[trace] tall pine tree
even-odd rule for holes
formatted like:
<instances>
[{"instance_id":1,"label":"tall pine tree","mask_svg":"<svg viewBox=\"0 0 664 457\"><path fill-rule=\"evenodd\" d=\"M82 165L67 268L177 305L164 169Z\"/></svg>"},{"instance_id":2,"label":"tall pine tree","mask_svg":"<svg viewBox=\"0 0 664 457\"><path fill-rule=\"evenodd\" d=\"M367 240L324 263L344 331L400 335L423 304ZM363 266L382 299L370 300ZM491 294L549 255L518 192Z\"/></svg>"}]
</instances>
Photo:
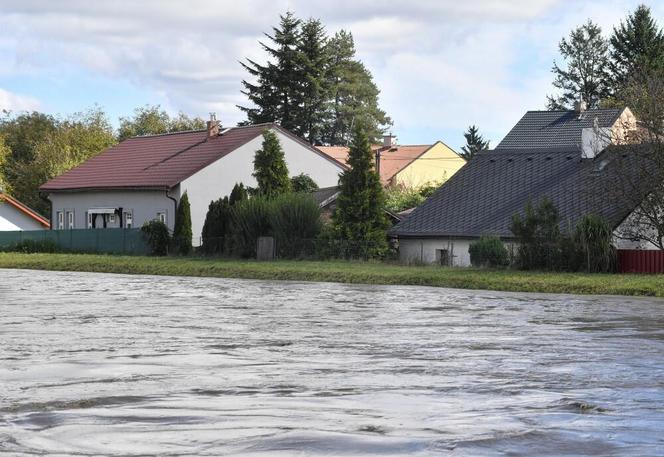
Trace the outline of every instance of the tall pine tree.
<instances>
[{"instance_id":1,"label":"tall pine tree","mask_svg":"<svg viewBox=\"0 0 664 457\"><path fill-rule=\"evenodd\" d=\"M332 37L328 44L331 62L331 67L328 73L330 89L330 112L329 121L325 123L322 143L333 145L347 145L356 122L366 125L366 133L372 142L377 140L387 126L391 125L391 120L378 105L379 90L373 81L372 75L360 61L355 58L356 51L352 34L342 30Z\"/></svg>"},{"instance_id":2,"label":"tall pine tree","mask_svg":"<svg viewBox=\"0 0 664 457\"><path fill-rule=\"evenodd\" d=\"M664 34L651 14L650 8L641 4L633 13L629 14L625 22L621 22L620 26L614 29L610 41L611 47L609 67L614 91L618 94L626 88L630 78L638 74L648 74L664 68Z\"/></svg>"},{"instance_id":3,"label":"tall pine tree","mask_svg":"<svg viewBox=\"0 0 664 457\"><path fill-rule=\"evenodd\" d=\"M588 22L572 31L568 38L563 38L559 44L559 50L561 55L566 62L566 66L561 68L555 61L552 70L555 76L553 86L561 91L559 97L548 96L548 109L553 110L563 110L572 109L576 101L582 100L586 102L588 108L595 108L599 106L600 101L608 97L610 92L608 69L608 43L602 36L602 32L599 26L588 20Z\"/></svg>"},{"instance_id":4,"label":"tall pine tree","mask_svg":"<svg viewBox=\"0 0 664 457\"><path fill-rule=\"evenodd\" d=\"M291 12L287 12L285 16L280 16L280 22L279 27L274 27L272 35L264 34L274 44L271 46L260 41L261 47L267 52L269 61L264 66L250 59L241 65L257 80L254 84L243 79L244 93L255 107L238 107L247 114L248 123L277 122L288 130L298 131L297 118L297 111L301 98L300 88L301 82L301 76L299 70L300 52L298 48L300 43L300 21Z\"/></svg>"},{"instance_id":5,"label":"tall pine tree","mask_svg":"<svg viewBox=\"0 0 664 457\"><path fill-rule=\"evenodd\" d=\"M291 182L288 175L288 169L285 160L284 154L277 136L272 130L265 130L263 133L263 139L262 148L256 152L254 160L254 171L253 175L257 182L257 194L269 197L273 197L291 191Z\"/></svg>"},{"instance_id":6,"label":"tall pine tree","mask_svg":"<svg viewBox=\"0 0 664 457\"><path fill-rule=\"evenodd\" d=\"M489 140L485 141L482 135L479 134L479 130L475 125L471 125L468 129L464 136L466 140L466 145L462 147L462 153L460 154L465 160L469 161L474 157L476 153L489 148Z\"/></svg>"},{"instance_id":7,"label":"tall pine tree","mask_svg":"<svg viewBox=\"0 0 664 457\"><path fill-rule=\"evenodd\" d=\"M374 155L371 149L371 144L363 126L359 123L354 126L348 159L349 169L343 172L340 177L340 193L337 199L337 206L333 215L333 226L337 236L343 239L367 248L368 254L373 256L382 254L387 247L386 240L386 231L388 223L384 212L385 204L385 197L383 188L375 168Z\"/></svg>"}]
</instances>

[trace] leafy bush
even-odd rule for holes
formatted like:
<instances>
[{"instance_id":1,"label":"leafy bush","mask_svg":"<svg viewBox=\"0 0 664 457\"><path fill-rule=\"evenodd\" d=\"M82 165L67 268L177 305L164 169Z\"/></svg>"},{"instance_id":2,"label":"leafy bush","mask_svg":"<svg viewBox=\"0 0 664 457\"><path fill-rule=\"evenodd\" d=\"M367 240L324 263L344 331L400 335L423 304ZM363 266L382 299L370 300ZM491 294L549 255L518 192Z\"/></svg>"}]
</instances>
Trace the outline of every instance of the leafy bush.
<instances>
[{"instance_id":1,"label":"leafy bush","mask_svg":"<svg viewBox=\"0 0 664 457\"><path fill-rule=\"evenodd\" d=\"M167 255L170 242L170 237L168 228L165 223L157 220L154 220L145 222L141 229L144 237L151 248L153 255L162 256Z\"/></svg>"},{"instance_id":2,"label":"leafy bush","mask_svg":"<svg viewBox=\"0 0 664 457\"><path fill-rule=\"evenodd\" d=\"M608 224L598 216L594 215L586 215L577 225L574 236L583 267L588 272L606 272L613 271L615 264L615 249L612 243L612 231Z\"/></svg>"},{"instance_id":3,"label":"leafy bush","mask_svg":"<svg viewBox=\"0 0 664 457\"><path fill-rule=\"evenodd\" d=\"M205 254L222 254L224 251L224 243L230 231L231 206L228 197L224 197L223 199L219 199L210 203L202 231L202 249Z\"/></svg>"},{"instance_id":4,"label":"leafy bush","mask_svg":"<svg viewBox=\"0 0 664 457\"><path fill-rule=\"evenodd\" d=\"M231 212L232 235L230 248L232 253L239 256L247 258L256 256L256 249L257 239L261 236L269 236L272 234L271 225L271 211L270 198L263 196L257 196L241 202L233 206Z\"/></svg>"},{"instance_id":5,"label":"leafy bush","mask_svg":"<svg viewBox=\"0 0 664 457\"><path fill-rule=\"evenodd\" d=\"M392 212L397 213L418 206L424 202L425 198L418 189L405 187L400 185L394 185L386 189L385 194L386 199L385 204L386 209Z\"/></svg>"},{"instance_id":6,"label":"leafy bush","mask_svg":"<svg viewBox=\"0 0 664 457\"><path fill-rule=\"evenodd\" d=\"M277 244L278 255L283 258L294 258L303 257L307 247L305 243L310 243L320 232L322 224L320 218L321 212L319 206L309 194L284 194L270 201L270 225Z\"/></svg>"},{"instance_id":7,"label":"leafy bush","mask_svg":"<svg viewBox=\"0 0 664 457\"><path fill-rule=\"evenodd\" d=\"M315 191L319 189L319 187L315 181L307 174L302 173L298 175L291 177L291 183L292 191L298 193L310 193Z\"/></svg>"},{"instance_id":8,"label":"leafy bush","mask_svg":"<svg viewBox=\"0 0 664 457\"><path fill-rule=\"evenodd\" d=\"M187 191L181 197L177 209L175 219L173 235L173 242L176 252L182 255L187 255L191 253L192 249L192 229L190 207Z\"/></svg>"},{"instance_id":9,"label":"leafy bush","mask_svg":"<svg viewBox=\"0 0 664 457\"><path fill-rule=\"evenodd\" d=\"M40 240L26 239L3 248L2 250L8 252L33 253L54 253L62 251L57 244L52 240Z\"/></svg>"},{"instance_id":10,"label":"leafy bush","mask_svg":"<svg viewBox=\"0 0 664 457\"><path fill-rule=\"evenodd\" d=\"M471 243L469 247L470 260L472 265L478 267L491 267L491 268L508 266L509 261L508 252L502 241L498 237L492 236L482 236L476 241Z\"/></svg>"},{"instance_id":11,"label":"leafy bush","mask_svg":"<svg viewBox=\"0 0 664 457\"><path fill-rule=\"evenodd\" d=\"M418 188L418 190L419 194L426 199L427 198L431 196L442 184L442 182L430 182Z\"/></svg>"}]
</instances>

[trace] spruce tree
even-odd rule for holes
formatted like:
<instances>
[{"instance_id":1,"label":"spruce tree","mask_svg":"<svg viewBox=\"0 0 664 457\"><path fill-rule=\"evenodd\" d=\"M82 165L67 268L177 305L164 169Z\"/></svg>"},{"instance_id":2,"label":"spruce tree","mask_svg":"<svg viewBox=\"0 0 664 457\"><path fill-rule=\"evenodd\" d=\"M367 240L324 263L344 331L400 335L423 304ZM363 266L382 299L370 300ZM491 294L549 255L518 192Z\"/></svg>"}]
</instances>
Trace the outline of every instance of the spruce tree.
<instances>
[{"instance_id":1,"label":"spruce tree","mask_svg":"<svg viewBox=\"0 0 664 457\"><path fill-rule=\"evenodd\" d=\"M257 191L258 195L263 195L270 198L291 191L291 183L288 174L288 169L285 160L284 153L282 149L278 138L274 132L266 129L263 133L263 139L262 148L256 152L254 160L254 171L253 175L257 182Z\"/></svg>"},{"instance_id":2,"label":"spruce tree","mask_svg":"<svg viewBox=\"0 0 664 457\"><path fill-rule=\"evenodd\" d=\"M267 52L269 60L267 64L261 65L250 59L241 65L257 80L254 84L243 79L242 83L244 87L243 93L255 107L238 107L247 114L249 123L277 122L284 127L290 130L297 131L297 108L301 100L300 90L301 78L298 74L299 56L298 46L300 41L300 21L291 12L287 12L285 16L280 16L280 22L279 27L274 27L272 35L264 34L273 43L272 47L260 41L261 48Z\"/></svg>"},{"instance_id":3,"label":"spruce tree","mask_svg":"<svg viewBox=\"0 0 664 457\"><path fill-rule=\"evenodd\" d=\"M349 152L348 161L349 169L343 172L340 177L340 193L337 199L337 206L333 215L333 227L337 236L358 246L367 247L367 253L372 256L379 255L384 252L387 246L386 239L386 231L388 223L384 210L385 206L385 197L383 188L375 168L374 155L371 149L371 145L362 125L357 123L354 128Z\"/></svg>"},{"instance_id":4,"label":"spruce tree","mask_svg":"<svg viewBox=\"0 0 664 457\"><path fill-rule=\"evenodd\" d=\"M608 70L608 43L602 36L602 32L599 26L588 20L588 22L572 31L568 38L563 38L559 44L559 50L561 55L566 62L566 66L562 69L555 61L552 70L555 76L553 86L562 91L558 97L548 96L548 109L553 110L563 110L572 109L576 101L584 100L588 108L595 108L599 106L600 101L610 96L610 88Z\"/></svg>"},{"instance_id":5,"label":"spruce tree","mask_svg":"<svg viewBox=\"0 0 664 457\"><path fill-rule=\"evenodd\" d=\"M485 141L483 137L479 134L479 130L475 125L471 125L468 129L464 136L466 140L466 145L462 147L462 153L460 154L465 160L469 161L474 157L476 153L489 148L489 141Z\"/></svg>"},{"instance_id":6,"label":"spruce tree","mask_svg":"<svg viewBox=\"0 0 664 457\"><path fill-rule=\"evenodd\" d=\"M173 240L178 253L184 255L191 253L192 249L192 236L191 213L189 200L186 190L180 199L175 217L173 236Z\"/></svg>"},{"instance_id":7,"label":"spruce tree","mask_svg":"<svg viewBox=\"0 0 664 457\"><path fill-rule=\"evenodd\" d=\"M610 41L611 46L609 67L611 72L612 83L614 91L618 94L626 88L630 78L637 74L649 74L664 67L664 34L651 14L650 8L641 4L633 13L629 14L625 22L621 22L620 26L614 29Z\"/></svg>"},{"instance_id":8,"label":"spruce tree","mask_svg":"<svg viewBox=\"0 0 664 457\"><path fill-rule=\"evenodd\" d=\"M326 34L322 23L317 19L310 19L302 25L300 42L298 47L299 51L299 71L301 79L301 105L298 110L296 122L297 128L295 132L313 144L320 144L322 131L328 112L327 107L329 95L329 83L327 73L330 68Z\"/></svg>"}]
</instances>

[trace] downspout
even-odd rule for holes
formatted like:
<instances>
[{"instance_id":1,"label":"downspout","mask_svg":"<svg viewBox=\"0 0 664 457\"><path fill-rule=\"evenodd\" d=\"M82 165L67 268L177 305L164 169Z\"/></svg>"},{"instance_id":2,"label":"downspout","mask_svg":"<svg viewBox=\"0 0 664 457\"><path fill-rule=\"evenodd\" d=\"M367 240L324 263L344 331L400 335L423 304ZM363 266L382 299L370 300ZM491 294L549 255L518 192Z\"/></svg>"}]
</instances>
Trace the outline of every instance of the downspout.
<instances>
[{"instance_id":1,"label":"downspout","mask_svg":"<svg viewBox=\"0 0 664 457\"><path fill-rule=\"evenodd\" d=\"M168 198L173 201L174 205L173 220L173 224L175 221L175 216L177 212L177 205L178 203L176 199L170 195L169 194L170 190L167 190L166 193L167 198Z\"/></svg>"}]
</instances>

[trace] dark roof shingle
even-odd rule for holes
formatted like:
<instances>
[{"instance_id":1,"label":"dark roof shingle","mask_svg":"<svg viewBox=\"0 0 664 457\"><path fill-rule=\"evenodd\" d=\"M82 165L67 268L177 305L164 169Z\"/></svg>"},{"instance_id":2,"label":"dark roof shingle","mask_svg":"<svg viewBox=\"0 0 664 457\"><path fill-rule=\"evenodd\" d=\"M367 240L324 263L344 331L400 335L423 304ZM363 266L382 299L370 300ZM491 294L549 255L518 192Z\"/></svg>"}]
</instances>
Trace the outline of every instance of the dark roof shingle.
<instances>
[{"instance_id":1,"label":"dark roof shingle","mask_svg":"<svg viewBox=\"0 0 664 457\"><path fill-rule=\"evenodd\" d=\"M586 111L580 114L573 111L528 111L494 149L527 149L565 147L581 147L582 129L593 127L596 119L599 127L612 127L625 109L598 109Z\"/></svg>"}]
</instances>

